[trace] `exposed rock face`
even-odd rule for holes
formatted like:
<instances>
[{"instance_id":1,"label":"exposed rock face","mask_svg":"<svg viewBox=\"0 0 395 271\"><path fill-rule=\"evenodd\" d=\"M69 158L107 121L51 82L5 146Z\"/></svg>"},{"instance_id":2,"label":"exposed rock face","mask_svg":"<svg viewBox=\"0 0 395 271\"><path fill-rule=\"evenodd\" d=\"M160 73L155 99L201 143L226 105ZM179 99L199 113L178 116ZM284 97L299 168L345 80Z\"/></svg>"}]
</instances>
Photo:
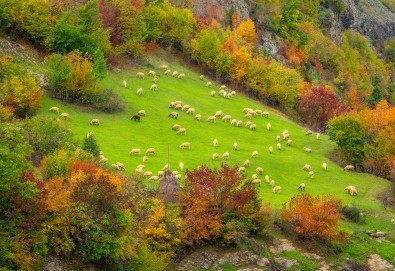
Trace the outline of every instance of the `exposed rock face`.
<instances>
[{"instance_id":1,"label":"exposed rock face","mask_svg":"<svg viewBox=\"0 0 395 271\"><path fill-rule=\"evenodd\" d=\"M395 267L385 260L383 260L380 256L376 254L373 254L369 256L368 261L368 265L371 271L394 271L395 269Z\"/></svg>"},{"instance_id":2,"label":"exposed rock face","mask_svg":"<svg viewBox=\"0 0 395 271\"><path fill-rule=\"evenodd\" d=\"M274 241L274 246L271 246L270 248L270 252L274 254L278 254L285 251L292 251L296 250L296 249L290 241L286 239L280 239Z\"/></svg>"},{"instance_id":3,"label":"exposed rock face","mask_svg":"<svg viewBox=\"0 0 395 271\"><path fill-rule=\"evenodd\" d=\"M235 12L240 14L241 18L249 18L249 14L250 12L249 7L246 1L242 0L241 1L235 0L210 0L206 1L198 0L193 0L193 8L195 16L200 19L210 24L211 19L213 18L220 22L225 22L227 14L233 5Z\"/></svg>"},{"instance_id":4,"label":"exposed rock face","mask_svg":"<svg viewBox=\"0 0 395 271\"><path fill-rule=\"evenodd\" d=\"M393 13L378 0L343 0L346 9L341 15L341 20L343 27L347 29L351 28L362 34L380 42L390 37L395 37L395 14Z\"/></svg>"}]
</instances>

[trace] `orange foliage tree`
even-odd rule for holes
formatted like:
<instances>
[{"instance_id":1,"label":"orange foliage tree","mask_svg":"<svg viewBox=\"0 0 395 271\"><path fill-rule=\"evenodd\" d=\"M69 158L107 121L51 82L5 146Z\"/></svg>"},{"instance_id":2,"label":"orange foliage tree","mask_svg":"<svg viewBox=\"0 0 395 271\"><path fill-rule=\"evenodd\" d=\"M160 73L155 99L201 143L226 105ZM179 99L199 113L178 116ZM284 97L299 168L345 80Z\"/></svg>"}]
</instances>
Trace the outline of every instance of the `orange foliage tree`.
<instances>
[{"instance_id":1,"label":"orange foliage tree","mask_svg":"<svg viewBox=\"0 0 395 271\"><path fill-rule=\"evenodd\" d=\"M310 239L319 238L326 239L332 241L344 241L347 237L347 233L338 230L340 218L342 217L340 210L341 210L341 201L331 196L311 196L310 194L296 195L290 200L288 208L285 203L281 211L281 218L283 222L291 226L291 227L296 233L302 237Z\"/></svg>"}]
</instances>

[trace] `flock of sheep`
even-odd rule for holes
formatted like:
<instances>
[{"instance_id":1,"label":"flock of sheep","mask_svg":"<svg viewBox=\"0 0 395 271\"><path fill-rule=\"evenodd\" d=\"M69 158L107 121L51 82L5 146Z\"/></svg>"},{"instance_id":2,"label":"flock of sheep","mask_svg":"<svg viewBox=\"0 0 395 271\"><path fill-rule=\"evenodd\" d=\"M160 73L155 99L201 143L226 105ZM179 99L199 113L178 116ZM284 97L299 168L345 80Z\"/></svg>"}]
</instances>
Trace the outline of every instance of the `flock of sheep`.
<instances>
[{"instance_id":1,"label":"flock of sheep","mask_svg":"<svg viewBox=\"0 0 395 271\"><path fill-rule=\"evenodd\" d=\"M223 122L229 122L231 126L247 128L252 131L256 131L257 125L251 121L257 116L269 118L269 112L258 109L244 108L243 111L246 121L244 126L243 120L238 120L230 115L224 114L222 110L218 110L207 118L207 122L215 123L219 117ZM195 120L202 121L202 115L195 112L195 108L180 101L172 101L168 106L176 111L170 112L168 116L177 120L179 116L178 111L183 111L190 115L194 115ZM152 181L159 181L165 171L169 169L169 165L167 164L155 175L150 171L146 171L144 165L137 165L135 172L136 174L140 174ZM277 145L276 146L278 150L282 150L281 137L289 148L294 143L290 138L289 130L284 130L281 135L276 136ZM171 72L167 65L163 65L159 68L164 70L164 74L181 79L185 79L185 74L175 71ZM219 95L225 98L231 98L236 95L236 91L226 92L226 85L221 85L219 89ZM256 172L251 178L253 184L260 185L261 181L258 177L263 174L263 167L257 167ZM269 175L265 175L265 182L273 187L273 193L280 193L282 188L279 185L275 186L275 181L270 179ZM153 77L153 83L150 88L151 92L158 90L158 79L155 71L151 70L147 73ZM174 124L171 128L179 135L186 135L186 128L182 127L178 124ZM156 155L155 148L149 148L145 151L145 155L142 159L143 163L147 162L149 155ZM146 115L145 110L140 110L137 114L132 116L130 120L140 121L141 117ZM357 195L357 190L355 186L348 186L344 189L351 195ZM309 164L305 164L303 170L308 171L308 177L313 178L314 172ZM246 169L250 164L250 160L245 160L242 166L238 169L240 173L244 173ZM124 164L117 162L110 167L116 170L125 170ZM190 150L191 146L190 142L183 142L179 145L179 149ZM132 156L141 154L141 148L132 148L129 153ZM99 163L107 163L108 159L104 156L103 152L100 152ZM177 180L181 180L182 176L177 170L172 172ZM90 121L90 125L100 125L100 120L95 118ZM225 152L221 155L221 159L226 160L230 157L230 152ZM71 116L67 113L63 113L59 115L59 119L66 119ZM144 79L146 75L142 72L137 72L136 77L140 79ZM306 188L306 183L301 183L297 188L303 192ZM232 151L237 151L239 147L237 141L232 144ZM50 111L59 114L59 107L50 107ZM252 159L258 157L258 150L253 150L251 156ZM343 169L349 171L354 171L354 166L348 165ZM182 172L185 168L183 162L179 162L179 170ZM213 153L212 159L216 161L219 157L219 153ZM217 147L219 143L218 139L213 139L213 147ZM274 150L273 146L268 146L268 153L272 154ZM143 88L139 88L136 93L138 95L143 95ZM312 153L312 149L304 147L303 150L308 153ZM322 167L323 171L327 171L327 164L323 162ZM269 131L273 128L268 122L265 128ZM314 131L306 130L306 136L312 135ZM127 81L123 80L122 85L127 89ZM209 96L215 96L216 92L212 90ZM212 83L207 81L206 86L211 87ZM316 139L320 139L320 134L316 133ZM200 74L200 80L203 80L204 76ZM91 136L93 132L89 132L87 136Z\"/></svg>"}]
</instances>

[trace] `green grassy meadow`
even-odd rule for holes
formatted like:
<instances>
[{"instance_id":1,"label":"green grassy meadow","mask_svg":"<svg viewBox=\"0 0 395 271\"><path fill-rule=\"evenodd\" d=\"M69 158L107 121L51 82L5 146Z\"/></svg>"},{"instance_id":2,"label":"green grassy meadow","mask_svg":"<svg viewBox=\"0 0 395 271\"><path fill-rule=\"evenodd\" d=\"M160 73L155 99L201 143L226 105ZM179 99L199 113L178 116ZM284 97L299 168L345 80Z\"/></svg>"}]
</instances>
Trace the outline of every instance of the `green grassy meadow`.
<instances>
[{"instance_id":1,"label":"green grassy meadow","mask_svg":"<svg viewBox=\"0 0 395 271\"><path fill-rule=\"evenodd\" d=\"M153 57L150 64L138 69L126 68L119 72L109 72L107 78L101 82L101 88L113 88L125 103L126 111L114 114L95 112L85 108L65 103L45 96L42 101L42 108L39 114L56 117L56 113L52 113L47 110L54 105L60 107L60 113L65 112L70 113L70 118L65 121L81 142L88 132L93 132L99 146L111 164L118 161L123 163L129 173L133 173L137 165L143 164L142 159L147 148L155 148L157 155L149 157L145 171L152 171L154 175L168 162L168 145L170 150L170 162L171 170L179 170L178 165L181 160L187 169L193 169L203 164L213 168L219 167L223 159L212 160L212 154L230 152L230 157L226 162L231 165L242 165L246 159L250 160L250 166L246 171L246 177L250 178L255 172L256 167L263 167L264 173L260 178L262 182L259 188L263 200L271 203L274 208L279 208L294 195L300 193L298 187L303 181L306 185L306 192L316 195L323 194L332 194L342 199L344 204L354 204L366 211L367 221L365 227L369 229L379 229L389 232L390 236L395 237L395 228L389 220L395 216L393 212L384 209L375 197L389 186L390 182L369 174L346 172L328 159L329 152L337 146L324 135L317 141L315 134L311 136L305 136L306 129L282 116L274 110L238 93L234 98L226 99L218 95L219 85L214 83L210 88L206 87L207 78L200 80L198 74L177 63L165 63ZM174 110L169 108L169 102L177 100L194 107L196 112L202 115L202 120L198 121L184 111L179 111L179 116L177 120L167 117ZM244 127L247 121L242 110L246 107L269 111L269 118L255 117L251 121L257 125L256 132ZM235 119L243 121L243 127L234 127L218 118L216 123L207 122L207 118L222 109L224 115L229 114ZM276 149L276 136L281 134L283 130L288 130L294 146L289 147L282 141L282 151ZM167 64L172 71L176 70L180 73L185 73L185 79L180 79L165 75L159 68L162 64ZM266 174L282 188L281 194L273 194L271 186L265 183L264 178ZM153 78L147 75L150 69L157 71L158 83L158 91L149 91ZM176 123L187 129L187 135L178 135L170 128ZM143 108L147 115L138 122L130 120L131 116ZM355 197L349 196L343 188L349 185L356 186L359 194ZM308 177L308 172L301 169L306 164L310 164L314 173L313 178ZM140 156L130 156L129 151L133 148L139 148L143 151ZM178 147L183 142L191 142L191 149L186 151ZM343 226L351 230L357 230L361 227L346 222ZM94 118L100 118L100 126L92 126L88 123ZM145 73L145 79L138 79L135 75L139 70ZM135 93L139 87L143 87L143 95L139 96ZM258 158L252 158L251 154L256 149L259 153ZM215 138L219 140L219 144L216 148L211 144ZM238 150L232 151L233 142L238 142ZM328 163L328 171L323 171L322 162ZM303 147L311 148L313 153L304 153ZM274 153L269 155L268 146L273 146ZM269 121L273 128L269 131L265 128ZM127 89L122 84L123 79L128 82ZM215 97L209 96L212 90L216 91Z\"/></svg>"}]
</instances>

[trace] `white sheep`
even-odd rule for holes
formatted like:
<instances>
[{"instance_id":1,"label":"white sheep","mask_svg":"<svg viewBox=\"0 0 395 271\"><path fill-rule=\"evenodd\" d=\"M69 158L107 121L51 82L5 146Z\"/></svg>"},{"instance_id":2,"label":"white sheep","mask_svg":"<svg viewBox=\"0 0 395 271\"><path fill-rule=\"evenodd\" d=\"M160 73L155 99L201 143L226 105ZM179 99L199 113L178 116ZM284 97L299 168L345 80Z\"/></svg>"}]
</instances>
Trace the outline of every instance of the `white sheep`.
<instances>
[{"instance_id":1,"label":"white sheep","mask_svg":"<svg viewBox=\"0 0 395 271\"><path fill-rule=\"evenodd\" d=\"M162 169L163 171L167 171L169 169L169 165L167 162L167 165L166 163Z\"/></svg>"},{"instance_id":2,"label":"white sheep","mask_svg":"<svg viewBox=\"0 0 395 271\"><path fill-rule=\"evenodd\" d=\"M230 155L228 154L230 153L226 152L222 154L221 158L224 159L228 159Z\"/></svg>"},{"instance_id":3,"label":"white sheep","mask_svg":"<svg viewBox=\"0 0 395 271\"><path fill-rule=\"evenodd\" d=\"M258 151L256 150L255 149L252 153L251 157L255 157L254 158L258 156Z\"/></svg>"},{"instance_id":4,"label":"white sheep","mask_svg":"<svg viewBox=\"0 0 395 271\"><path fill-rule=\"evenodd\" d=\"M265 181L269 184L270 183L270 179L269 175L265 175Z\"/></svg>"},{"instance_id":5,"label":"white sheep","mask_svg":"<svg viewBox=\"0 0 395 271\"><path fill-rule=\"evenodd\" d=\"M237 120L237 125L235 126L239 127L242 127L243 125L243 123L240 119L238 122Z\"/></svg>"},{"instance_id":6,"label":"white sheep","mask_svg":"<svg viewBox=\"0 0 395 271\"><path fill-rule=\"evenodd\" d=\"M184 79L185 75L184 73L180 73L178 76L179 79Z\"/></svg>"},{"instance_id":7,"label":"white sheep","mask_svg":"<svg viewBox=\"0 0 395 271\"><path fill-rule=\"evenodd\" d=\"M279 142L280 142L281 138L279 135L277 136L276 137L276 141Z\"/></svg>"},{"instance_id":8,"label":"white sheep","mask_svg":"<svg viewBox=\"0 0 395 271\"><path fill-rule=\"evenodd\" d=\"M271 124L269 123L267 123L267 130L269 130L270 132L271 128Z\"/></svg>"},{"instance_id":9,"label":"white sheep","mask_svg":"<svg viewBox=\"0 0 395 271\"><path fill-rule=\"evenodd\" d=\"M186 135L186 128L180 128L177 132L177 134L182 135L180 134L185 135Z\"/></svg>"},{"instance_id":10,"label":"white sheep","mask_svg":"<svg viewBox=\"0 0 395 271\"><path fill-rule=\"evenodd\" d=\"M256 115L261 115L262 117L262 112L263 114L262 110L257 109L254 111Z\"/></svg>"},{"instance_id":11,"label":"white sheep","mask_svg":"<svg viewBox=\"0 0 395 271\"><path fill-rule=\"evenodd\" d=\"M256 129L256 124L251 124L249 128L251 130L255 131Z\"/></svg>"},{"instance_id":12,"label":"white sheep","mask_svg":"<svg viewBox=\"0 0 395 271\"><path fill-rule=\"evenodd\" d=\"M119 166L117 164L113 164L112 163L111 168L117 169L115 170L120 170Z\"/></svg>"},{"instance_id":13,"label":"white sheep","mask_svg":"<svg viewBox=\"0 0 395 271\"><path fill-rule=\"evenodd\" d=\"M244 172L245 172L245 167L239 167L238 170L239 173Z\"/></svg>"},{"instance_id":14,"label":"white sheep","mask_svg":"<svg viewBox=\"0 0 395 271\"><path fill-rule=\"evenodd\" d=\"M190 147L190 143L188 142L183 142L179 147L182 149L188 149L189 151Z\"/></svg>"},{"instance_id":15,"label":"white sheep","mask_svg":"<svg viewBox=\"0 0 395 271\"><path fill-rule=\"evenodd\" d=\"M126 170L124 164L119 162L114 163L118 166L119 170Z\"/></svg>"},{"instance_id":16,"label":"white sheep","mask_svg":"<svg viewBox=\"0 0 395 271\"><path fill-rule=\"evenodd\" d=\"M201 120L202 116L200 114L196 114L195 116L195 120L196 118L199 122Z\"/></svg>"},{"instance_id":17,"label":"white sheep","mask_svg":"<svg viewBox=\"0 0 395 271\"><path fill-rule=\"evenodd\" d=\"M210 117L206 120L209 122L216 123L216 117L214 116L208 116Z\"/></svg>"},{"instance_id":18,"label":"white sheep","mask_svg":"<svg viewBox=\"0 0 395 271\"><path fill-rule=\"evenodd\" d=\"M157 90L157 84L152 84L150 88L150 90L155 91L153 90Z\"/></svg>"},{"instance_id":19,"label":"white sheep","mask_svg":"<svg viewBox=\"0 0 395 271\"><path fill-rule=\"evenodd\" d=\"M311 179L314 175L314 172L313 171L309 171L308 175Z\"/></svg>"},{"instance_id":20,"label":"white sheep","mask_svg":"<svg viewBox=\"0 0 395 271\"><path fill-rule=\"evenodd\" d=\"M136 93L138 95L142 95L143 93L143 89L141 88L139 88Z\"/></svg>"},{"instance_id":21,"label":"white sheep","mask_svg":"<svg viewBox=\"0 0 395 271\"><path fill-rule=\"evenodd\" d=\"M218 111L213 115L216 117L221 117L223 113L220 109L219 111Z\"/></svg>"},{"instance_id":22,"label":"white sheep","mask_svg":"<svg viewBox=\"0 0 395 271\"><path fill-rule=\"evenodd\" d=\"M195 113L195 109L194 108L190 108L187 110L187 114L194 114Z\"/></svg>"},{"instance_id":23,"label":"white sheep","mask_svg":"<svg viewBox=\"0 0 395 271\"><path fill-rule=\"evenodd\" d=\"M135 148L131 149L132 150L128 153L131 155L136 154L140 155L141 151L142 150L138 148Z\"/></svg>"},{"instance_id":24,"label":"white sheep","mask_svg":"<svg viewBox=\"0 0 395 271\"><path fill-rule=\"evenodd\" d=\"M306 187L305 183L301 183L298 188L298 190L304 191L305 189L305 185Z\"/></svg>"},{"instance_id":25,"label":"white sheep","mask_svg":"<svg viewBox=\"0 0 395 271\"><path fill-rule=\"evenodd\" d=\"M218 159L219 155L216 153L215 152L212 156L213 161L214 160Z\"/></svg>"},{"instance_id":26,"label":"white sheep","mask_svg":"<svg viewBox=\"0 0 395 271\"><path fill-rule=\"evenodd\" d=\"M257 173L259 174L263 174L263 168L261 167L257 167L256 170Z\"/></svg>"},{"instance_id":27,"label":"white sheep","mask_svg":"<svg viewBox=\"0 0 395 271\"><path fill-rule=\"evenodd\" d=\"M156 83L158 82L158 78L156 77L153 78L153 83L157 84Z\"/></svg>"},{"instance_id":28,"label":"white sheep","mask_svg":"<svg viewBox=\"0 0 395 271\"><path fill-rule=\"evenodd\" d=\"M189 105L185 105L183 106L182 107L182 111L185 111L191 108L191 106Z\"/></svg>"},{"instance_id":29,"label":"white sheep","mask_svg":"<svg viewBox=\"0 0 395 271\"><path fill-rule=\"evenodd\" d=\"M307 130L305 134L306 136L314 134L313 133L311 130Z\"/></svg>"},{"instance_id":30,"label":"white sheep","mask_svg":"<svg viewBox=\"0 0 395 271\"><path fill-rule=\"evenodd\" d=\"M224 85L222 85L218 88L221 90L225 90L226 88L226 86Z\"/></svg>"},{"instance_id":31,"label":"white sheep","mask_svg":"<svg viewBox=\"0 0 395 271\"><path fill-rule=\"evenodd\" d=\"M354 171L355 169L356 168L352 165L348 165L344 167L344 172L345 170L350 171Z\"/></svg>"},{"instance_id":32,"label":"white sheep","mask_svg":"<svg viewBox=\"0 0 395 271\"><path fill-rule=\"evenodd\" d=\"M319 132L318 134L317 132L316 137L317 140L320 139L321 134Z\"/></svg>"},{"instance_id":33,"label":"white sheep","mask_svg":"<svg viewBox=\"0 0 395 271\"><path fill-rule=\"evenodd\" d=\"M180 125L179 124L175 124L172 126L172 130L178 131L180 129Z\"/></svg>"},{"instance_id":34,"label":"white sheep","mask_svg":"<svg viewBox=\"0 0 395 271\"><path fill-rule=\"evenodd\" d=\"M203 80L204 76L202 75L200 75L199 79L200 77L200 80Z\"/></svg>"},{"instance_id":35,"label":"white sheep","mask_svg":"<svg viewBox=\"0 0 395 271\"><path fill-rule=\"evenodd\" d=\"M164 171L158 171L158 175L159 177L163 177L164 175Z\"/></svg>"},{"instance_id":36,"label":"white sheep","mask_svg":"<svg viewBox=\"0 0 395 271\"><path fill-rule=\"evenodd\" d=\"M177 70L176 72L175 70L172 74L173 77L176 77L178 74Z\"/></svg>"},{"instance_id":37,"label":"white sheep","mask_svg":"<svg viewBox=\"0 0 395 271\"><path fill-rule=\"evenodd\" d=\"M175 177L177 180L180 180L182 176L180 175L182 174L176 174Z\"/></svg>"},{"instance_id":38,"label":"white sheep","mask_svg":"<svg viewBox=\"0 0 395 271\"><path fill-rule=\"evenodd\" d=\"M265 111L266 112L262 112L262 116L263 116L267 118L268 118L269 114L269 113Z\"/></svg>"},{"instance_id":39,"label":"white sheep","mask_svg":"<svg viewBox=\"0 0 395 271\"><path fill-rule=\"evenodd\" d=\"M272 179L269 183L270 186L271 184L272 188L275 184L275 181L273 180Z\"/></svg>"},{"instance_id":40,"label":"white sheep","mask_svg":"<svg viewBox=\"0 0 395 271\"><path fill-rule=\"evenodd\" d=\"M59 114L59 107L52 107L48 110L51 112L57 112L55 113Z\"/></svg>"},{"instance_id":41,"label":"white sheep","mask_svg":"<svg viewBox=\"0 0 395 271\"><path fill-rule=\"evenodd\" d=\"M155 154L155 149L153 148L148 148L145 153L146 155L150 154L154 154L155 156L156 152Z\"/></svg>"},{"instance_id":42,"label":"white sheep","mask_svg":"<svg viewBox=\"0 0 395 271\"><path fill-rule=\"evenodd\" d=\"M137 168L135 171L136 174L143 174L144 172L145 171L141 168Z\"/></svg>"},{"instance_id":43,"label":"white sheep","mask_svg":"<svg viewBox=\"0 0 395 271\"><path fill-rule=\"evenodd\" d=\"M156 72L152 70L151 69L148 73L150 76L155 77L156 76Z\"/></svg>"},{"instance_id":44,"label":"white sheep","mask_svg":"<svg viewBox=\"0 0 395 271\"><path fill-rule=\"evenodd\" d=\"M212 92L211 90L210 96L214 97L216 93L214 90Z\"/></svg>"},{"instance_id":45,"label":"white sheep","mask_svg":"<svg viewBox=\"0 0 395 271\"><path fill-rule=\"evenodd\" d=\"M137 74L136 72L136 77L142 79L144 79L145 75L143 72L138 72Z\"/></svg>"},{"instance_id":46,"label":"white sheep","mask_svg":"<svg viewBox=\"0 0 395 271\"><path fill-rule=\"evenodd\" d=\"M252 179L256 179L260 176L257 174L253 174L252 177Z\"/></svg>"},{"instance_id":47,"label":"white sheep","mask_svg":"<svg viewBox=\"0 0 395 271\"><path fill-rule=\"evenodd\" d=\"M251 121L247 121L245 127L251 127L249 126L253 123Z\"/></svg>"},{"instance_id":48,"label":"white sheep","mask_svg":"<svg viewBox=\"0 0 395 271\"><path fill-rule=\"evenodd\" d=\"M179 162L179 166L181 172L182 170L183 172L184 164L183 162Z\"/></svg>"},{"instance_id":49,"label":"white sheep","mask_svg":"<svg viewBox=\"0 0 395 271\"><path fill-rule=\"evenodd\" d=\"M273 193L276 193L274 194L279 193L281 192L281 187L279 186L275 186L273 189Z\"/></svg>"},{"instance_id":50,"label":"white sheep","mask_svg":"<svg viewBox=\"0 0 395 271\"><path fill-rule=\"evenodd\" d=\"M212 85L212 83L211 82L207 82L206 85L206 87L211 87Z\"/></svg>"},{"instance_id":51,"label":"white sheep","mask_svg":"<svg viewBox=\"0 0 395 271\"><path fill-rule=\"evenodd\" d=\"M311 165L307 164L305 164L303 168L303 170L311 171Z\"/></svg>"},{"instance_id":52,"label":"white sheep","mask_svg":"<svg viewBox=\"0 0 395 271\"><path fill-rule=\"evenodd\" d=\"M270 154L274 153L273 152L273 147L271 146L270 145L268 149Z\"/></svg>"},{"instance_id":53,"label":"white sheep","mask_svg":"<svg viewBox=\"0 0 395 271\"><path fill-rule=\"evenodd\" d=\"M236 119L232 119L230 123L230 125L235 126L237 125L237 120Z\"/></svg>"},{"instance_id":54,"label":"white sheep","mask_svg":"<svg viewBox=\"0 0 395 271\"><path fill-rule=\"evenodd\" d=\"M135 168L138 169L139 169L139 168L143 170L144 172L145 166L146 165L139 165Z\"/></svg>"},{"instance_id":55,"label":"white sheep","mask_svg":"<svg viewBox=\"0 0 395 271\"><path fill-rule=\"evenodd\" d=\"M175 104L174 107L175 110L181 110L182 109L182 105L180 104Z\"/></svg>"},{"instance_id":56,"label":"white sheep","mask_svg":"<svg viewBox=\"0 0 395 271\"><path fill-rule=\"evenodd\" d=\"M277 143L277 148L278 150L282 150L282 146L280 142Z\"/></svg>"},{"instance_id":57,"label":"white sheep","mask_svg":"<svg viewBox=\"0 0 395 271\"><path fill-rule=\"evenodd\" d=\"M151 171L148 171L144 172L144 177L150 178L153 174Z\"/></svg>"},{"instance_id":58,"label":"white sheep","mask_svg":"<svg viewBox=\"0 0 395 271\"><path fill-rule=\"evenodd\" d=\"M151 181L159 181L160 177L158 176L152 176L148 179Z\"/></svg>"},{"instance_id":59,"label":"white sheep","mask_svg":"<svg viewBox=\"0 0 395 271\"><path fill-rule=\"evenodd\" d=\"M238 143L236 142L234 142L232 148L233 150L237 150L238 148Z\"/></svg>"},{"instance_id":60,"label":"white sheep","mask_svg":"<svg viewBox=\"0 0 395 271\"><path fill-rule=\"evenodd\" d=\"M218 140L216 139L213 140L213 145L214 147L218 146Z\"/></svg>"},{"instance_id":61,"label":"white sheep","mask_svg":"<svg viewBox=\"0 0 395 271\"><path fill-rule=\"evenodd\" d=\"M93 119L90 121L90 125L95 125L99 126L100 124L100 123L99 119Z\"/></svg>"},{"instance_id":62,"label":"white sheep","mask_svg":"<svg viewBox=\"0 0 395 271\"><path fill-rule=\"evenodd\" d=\"M288 139L286 143L287 146L291 146L293 142L292 140Z\"/></svg>"},{"instance_id":63,"label":"white sheep","mask_svg":"<svg viewBox=\"0 0 395 271\"><path fill-rule=\"evenodd\" d=\"M249 167L250 163L250 161L249 160L245 160L243 164L244 167Z\"/></svg>"},{"instance_id":64,"label":"white sheep","mask_svg":"<svg viewBox=\"0 0 395 271\"><path fill-rule=\"evenodd\" d=\"M222 121L227 122L231 120L231 115L225 115L222 119Z\"/></svg>"},{"instance_id":65,"label":"white sheep","mask_svg":"<svg viewBox=\"0 0 395 271\"><path fill-rule=\"evenodd\" d=\"M145 110L139 110L137 114L137 115L141 116L145 116L146 114Z\"/></svg>"},{"instance_id":66,"label":"white sheep","mask_svg":"<svg viewBox=\"0 0 395 271\"><path fill-rule=\"evenodd\" d=\"M245 118L252 119L252 114L248 113L244 116L247 117Z\"/></svg>"},{"instance_id":67,"label":"white sheep","mask_svg":"<svg viewBox=\"0 0 395 271\"><path fill-rule=\"evenodd\" d=\"M148 160L148 156L144 156L142 160L142 162L147 162Z\"/></svg>"},{"instance_id":68,"label":"white sheep","mask_svg":"<svg viewBox=\"0 0 395 271\"><path fill-rule=\"evenodd\" d=\"M327 171L327 163L324 162L322 165L323 170L326 171Z\"/></svg>"},{"instance_id":69,"label":"white sheep","mask_svg":"<svg viewBox=\"0 0 395 271\"><path fill-rule=\"evenodd\" d=\"M228 94L232 96L232 97L236 95L236 92L234 91L232 91Z\"/></svg>"},{"instance_id":70,"label":"white sheep","mask_svg":"<svg viewBox=\"0 0 395 271\"><path fill-rule=\"evenodd\" d=\"M260 187L261 180L259 179L253 179L252 182L252 184L258 184Z\"/></svg>"},{"instance_id":71,"label":"white sheep","mask_svg":"<svg viewBox=\"0 0 395 271\"><path fill-rule=\"evenodd\" d=\"M164 73L165 75L169 75L171 72L170 68L169 70L168 68Z\"/></svg>"},{"instance_id":72,"label":"white sheep","mask_svg":"<svg viewBox=\"0 0 395 271\"><path fill-rule=\"evenodd\" d=\"M63 119L67 119L71 116L67 113L63 113L59 115L59 118Z\"/></svg>"},{"instance_id":73,"label":"white sheep","mask_svg":"<svg viewBox=\"0 0 395 271\"><path fill-rule=\"evenodd\" d=\"M123 80L123 84L124 88L127 88L127 81L125 80Z\"/></svg>"},{"instance_id":74,"label":"white sheep","mask_svg":"<svg viewBox=\"0 0 395 271\"><path fill-rule=\"evenodd\" d=\"M232 93L228 93L223 97L229 98L233 97Z\"/></svg>"},{"instance_id":75,"label":"white sheep","mask_svg":"<svg viewBox=\"0 0 395 271\"><path fill-rule=\"evenodd\" d=\"M172 171L172 174L175 175L179 174L179 172L177 171Z\"/></svg>"},{"instance_id":76,"label":"white sheep","mask_svg":"<svg viewBox=\"0 0 395 271\"><path fill-rule=\"evenodd\" d=\"M164 64L160 67L160 69L165 70L169 69L168 68L168 66Z\"/></svg>"},{"instance_id":77,"label":"white sheep","mask_svg":"<svg viewBox=\"0 0 395 271\"><path fill-rule=\"evenodd\" d=\"M313 151L311 150L313 149L309 148L304 147L303 149L305 153L306 152L310 153Z\"/></svg>"},{"instance_id":78,"label":"white sheep","mask_svg":"<svg viewBox=\"0 0 395 271\"><path fill-rule=\"evenodd\" d=\"M355 186L348 186L343 190L347 190L351 196L357 195L357 193L358 195L357 190Z\"/></svg>"},{"instance_id":79,"label":"white sheep","mask_svg":"<svg viewBox=\"0 0 395 271\"><path fill-rule=\"evenodd\" d=\"M106 157L102 156L99 161L99 163L104 163L108 162L108 159Z\"/></svg>"}]
</instances>

